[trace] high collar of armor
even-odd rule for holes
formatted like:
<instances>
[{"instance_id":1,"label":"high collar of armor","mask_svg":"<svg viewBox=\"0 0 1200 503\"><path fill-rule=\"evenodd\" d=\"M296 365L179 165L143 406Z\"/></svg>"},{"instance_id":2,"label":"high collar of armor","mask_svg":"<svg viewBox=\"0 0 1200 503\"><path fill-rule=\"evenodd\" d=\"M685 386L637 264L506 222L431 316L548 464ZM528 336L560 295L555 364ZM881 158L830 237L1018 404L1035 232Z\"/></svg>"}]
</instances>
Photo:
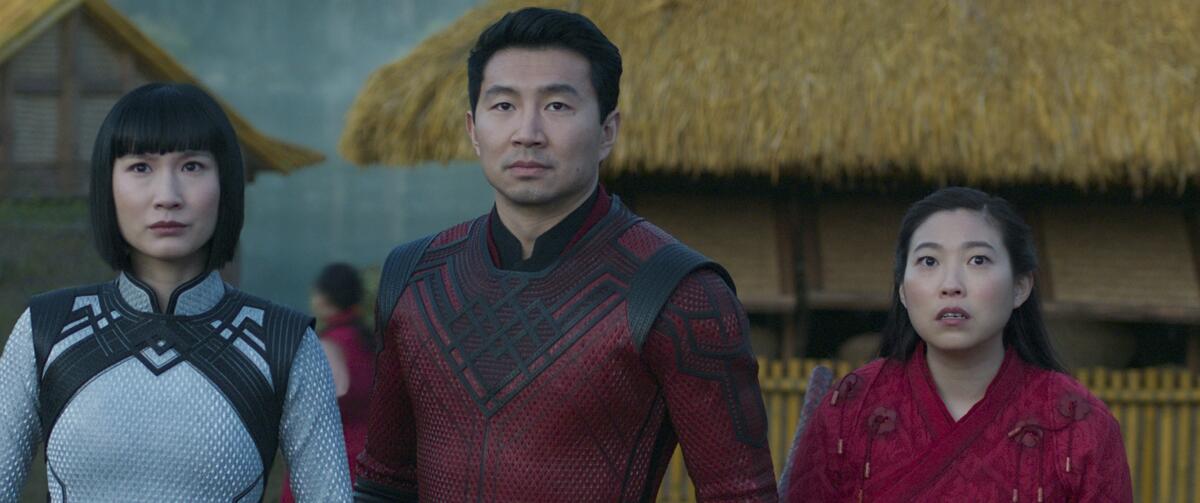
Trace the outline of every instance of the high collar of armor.
<instances>
[{"instance_id":1,"label":"high collar of armor","mask_svg":"<svg viewBox=\"0 0 1200 503\"><path fill-rule=\"evenodd\" d=\"M160 309L157 298L152 288L129 273L123 271L117 279L118 289L125 303L132 309L145 313L160 313L183 316L201 314L215 307L225 294L226 286L217 271L211 271L200 275L178 286L171 294L166 309Z\"/></svg>"}]
</instances>

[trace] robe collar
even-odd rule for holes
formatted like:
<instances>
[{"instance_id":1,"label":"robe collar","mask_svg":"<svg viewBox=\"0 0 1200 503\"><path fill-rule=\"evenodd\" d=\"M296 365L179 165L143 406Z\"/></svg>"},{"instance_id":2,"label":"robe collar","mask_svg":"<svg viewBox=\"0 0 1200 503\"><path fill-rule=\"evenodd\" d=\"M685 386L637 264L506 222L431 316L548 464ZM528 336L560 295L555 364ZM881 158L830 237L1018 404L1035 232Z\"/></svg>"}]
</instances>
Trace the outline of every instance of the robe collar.
<instances>
[{"instance_id":1,"label":"robe collar","mask_svg":"<svg viewBox=\"0 0 1200 503\"><path fill-rule=\"evenodd\" d=\"M127 272L122 272L116 280L118 289L125 304L136 311L147 314L163 314L181 316L187 316L201 314L215 307L226 293L226 286L217 271L211 271L200 275L179 285L172 293L166 309L160 309L157 298L152 288Z\"/></svg>"}]
</instances>

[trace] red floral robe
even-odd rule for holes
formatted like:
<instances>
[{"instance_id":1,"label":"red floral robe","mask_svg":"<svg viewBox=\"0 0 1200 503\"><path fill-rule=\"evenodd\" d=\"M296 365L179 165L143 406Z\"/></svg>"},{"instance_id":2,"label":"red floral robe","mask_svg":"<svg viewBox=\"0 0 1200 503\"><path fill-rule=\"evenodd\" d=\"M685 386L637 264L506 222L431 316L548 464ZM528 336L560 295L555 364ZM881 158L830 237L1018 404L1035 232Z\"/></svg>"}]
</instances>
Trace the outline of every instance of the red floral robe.
<instances>
[{"instance_id":1,"label":"red floral robe","mask_svg":"<svg viewBox=\"0 0 1200 503\"><path fill-rule=\"evenodd\" d=\"M953 420L937 392L926 361L923 343L908 362L877 360L848 375L823 400L799 445L790 478L789 502L828 502L839 501L890 502L952 501L957 502L1132 502L1131 479L1118 424L1103 404L1070 376L1027 364L1011 348L982 400L957 422Z\"/></svg>"}]
</instances>

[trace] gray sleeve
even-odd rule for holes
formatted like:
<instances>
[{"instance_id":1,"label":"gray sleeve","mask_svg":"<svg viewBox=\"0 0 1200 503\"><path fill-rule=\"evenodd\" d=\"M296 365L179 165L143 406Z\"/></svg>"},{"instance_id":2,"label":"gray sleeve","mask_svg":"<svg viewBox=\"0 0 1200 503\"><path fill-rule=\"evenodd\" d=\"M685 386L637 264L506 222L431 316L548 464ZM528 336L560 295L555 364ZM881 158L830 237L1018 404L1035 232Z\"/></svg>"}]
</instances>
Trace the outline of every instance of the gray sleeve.
<instances>
[{"instance_id":1,"label":"gray sleeve","mask_svg":"<svg viewBox=\"0 0 1200 503\"><path fill-rule=\"evenodd\" d=\"M7 342L3 353L0 357L0 502L17 502L26 479L36 446L40 441L40 421L37 410L38 392L38 381L32 339L30 312L28 308L18 320Z\"/></svg>"},{"instance_id":2,"label":"gray sleeve","mask_svg":"<svg viewBox=\"0 0 1200 503\"><path fill-rule=\"evenodd\" d=\"M292 364L280 431L280 444L290 472L292 490L298 502L351 502L351 490L347 457L332 377L325 355L313 331L309 328L305 334Z\"/></svg>"}]
</instances>

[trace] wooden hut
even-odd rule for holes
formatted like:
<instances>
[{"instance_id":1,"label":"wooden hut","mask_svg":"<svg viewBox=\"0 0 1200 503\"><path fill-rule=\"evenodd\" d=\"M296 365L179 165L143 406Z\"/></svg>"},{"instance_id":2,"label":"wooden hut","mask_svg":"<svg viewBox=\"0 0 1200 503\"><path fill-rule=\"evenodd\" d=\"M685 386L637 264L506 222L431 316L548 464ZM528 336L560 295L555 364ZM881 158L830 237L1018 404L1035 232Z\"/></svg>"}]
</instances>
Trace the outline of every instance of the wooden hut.
<instances>
[{"instance_id":1,"label":"wooden hut","mask_svg":"<svg viewBox=\"0 0 1200 503\"><path fill-rule=\"evenodd\" d=\"M103 0L4 0L0 4L0 242L0 326L10 327L31 294L65 285L96 281L112 276L110 270L96 258L90 240L85 198L90 177L88 163L98 128L117 98L148 81L174 81L201 85L193 75ZM285 173L325 159L321 153L273 138L257 130L227 103L222 103L242 142L248 177L265 170ZM236 282L236 262L226 273L226 278Z\"/></svg>"},{"instance_id":2,"label":"wooden hut","mask_svg":"<svg viewBox=\"0 0 1200 503\"><path fill-rule=\"evenodd\" d=\"M158 80L200 84L192 74L103 0L6 0L0 3L0 197L26 199L86 196L88 178L87 162L100 124L118 97L144 83ZM298 167L322 161L324 157L318 152L272 138L258 131L226 103L222 103L245 149L248 177L263 169L286 173Z\"/></svg>"},{"instance_id":3,"label":"wooden hut","mask_svg":"<svg viewBox=\"0 0 1200 503\"><path fill-rule=\"evenodd\" d=\"M826 311L880 312L889 305L894 238L904 207L933 188L950 184L974 185L1012 198L1036 229L1043 266L1039 279L1049 317L1095 323L1148 322L1190 335L1190 364L1200 366L1200 62L1200 12L1190 0L1130 2L885 1L557 0L538 4L581 12L596 22L622 50L625 68L619 106L623 119L620 140L602 172L611 186L645 216L729 267L757 327L773 327L779 343L768 355L803 355L807 334L820 337L823 326L808 322ZM401 165L475 158L461 124L467 102L465 60L477 34L492 21L528 2L497 0L478 7L427 40L402 59L378 69L367 82L350 114L339 148L352 162Z\"/></svg>"}]
</instances>

